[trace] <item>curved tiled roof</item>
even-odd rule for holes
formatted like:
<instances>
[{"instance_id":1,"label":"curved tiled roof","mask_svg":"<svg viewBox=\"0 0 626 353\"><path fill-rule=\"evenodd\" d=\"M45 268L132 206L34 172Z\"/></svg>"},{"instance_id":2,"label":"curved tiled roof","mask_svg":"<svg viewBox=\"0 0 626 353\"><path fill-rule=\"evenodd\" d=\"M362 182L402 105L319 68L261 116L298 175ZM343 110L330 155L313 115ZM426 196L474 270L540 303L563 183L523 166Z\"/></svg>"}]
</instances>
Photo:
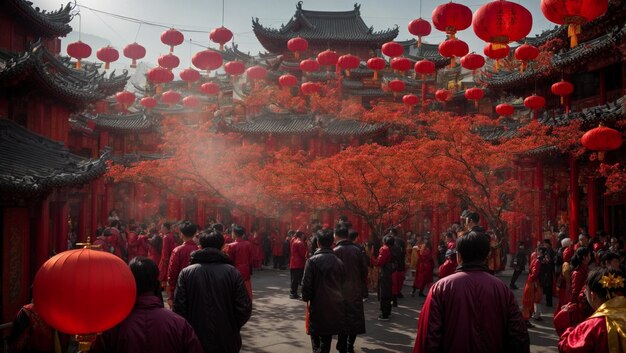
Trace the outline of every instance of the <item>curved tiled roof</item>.
<instances>
[{"instance_id":1,"label":"curved tiled roof","mask_svg":"<svg viewBox=\"0 0 626 353\"><path fill-rule=\"evenodd\" d=\"M48 38L53 38L61 36L65 36L73 30L69 24L72 18L71 11L73 7L71 2L57 10L52 12L41 10L37 7L33 8L32 2L24 0L2 0L0 7L6 9L19 19L19 22L23 23L25 27L37 36Z\"/></svg>"},{"instance_id":2,"label":"curved tiled roof","mask_svg":"<svg viewBox=\"0 0 626 353\"><path fill-rule=\"evenodd\" d=\"M159 124L159 116L152 114L147 114L144 112L137 112L120 115L108 114L99 114L95 116L84 114L79 115L75 117L75 120L92 127L99 130L123 132L134 132L150 130L156 128Z\"/></svg>"},{"instance_id":3,"label":"curved tiled roof","mask_svg":"<svg viewBox=\"0 0 626 353\"><path fill-rule=\"evenodd\" d=\"M105 151L98 160L89 160L70 153L61 143L50 140L27 129L7 119L0 119L0 193L20 193L29 195L44 193L53 188L83 184L99 177L106 171L106 161L110 152Z\"/></svg>"}]
</instances>

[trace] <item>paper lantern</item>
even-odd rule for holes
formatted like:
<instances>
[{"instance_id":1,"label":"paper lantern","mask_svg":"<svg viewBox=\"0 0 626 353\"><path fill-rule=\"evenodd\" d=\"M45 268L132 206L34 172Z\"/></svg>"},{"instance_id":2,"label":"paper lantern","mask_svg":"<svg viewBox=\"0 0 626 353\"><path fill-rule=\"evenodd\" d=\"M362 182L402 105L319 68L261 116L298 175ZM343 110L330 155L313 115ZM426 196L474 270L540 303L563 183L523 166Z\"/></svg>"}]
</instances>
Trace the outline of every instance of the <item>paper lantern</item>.
<instances>
[{"instance_id":1,"label":"paper lantern","mask_svg":"<svg viewBox=\"0 0 626 353\"><path fill-rule=\"evenodd\" d=\"M404 81L397 79L393 79L395 80L391 80L388 84L389 89L394 93L394 97L395 95L396 97L397 93L401 92L405 89L406 85Z\"/></svg>"},{"instance_id":2,"label":"paper lantern","mask_svg":"<svg viewBox=\"0 0 626 353\"><path fill-rule=\"evenodd\" d=\"M577 35L581 33L581 26L586 23L591 21L605 14L608 9L608 0L541 0L541 9L545 17L550 21L559 25L568 25L568 37L570 37L570 46L574 48L578 43Z\"/></svg>"},{"instance_id":3,"label":"paper lantern","mask_svg":"<svg viewBox=\"0 0 626 353\"><path fill-rule=\"evenodd\" d=\"M404 57L396 57L391 60L391 61L390 65L392 69L401 72L405 72L411 69L413 65L411 61L408 59Z\"/></svg>"},{"instance_id":4,"label":"paper lantern","mask_svg":"<svg viewBox=\"0 0 626 353\"><path fill-rule=\"evenodd\" d=\"M215 43L219 44L219 50L222 51L225 43L229 42L233 37L233 33L227 28L223 26L222 26L212 30L209 35L210 40L214 42Z\"/></svg>"},{"instance_id":5,"label":"paper lantern","mask_svg":"<svg viewBox=\"0 0 626 353\"><path fill-rule=\"evenodd\" d=\"M440 5L435 8L432 14L432 21L435 28L448 34L454 40L456 32L467 29L472 23L472 12L468 6L451 2Z\"/></svg>"},{"instance_id":6,"label":"paper lantern","mask_svg":"<svg viewBox=\"0 0 626 353\"><path fill-rule=\"evenodd\" d=\"M614 129L601 125L586 132L582 137L581 142L584 147L589 150L598 152L598 159L603 161L605 152L615 150L620 148L623 142L622 134L618 131Z\"/></svg>"},{"instance_id":7,"label":"paper lantern","mask_svg":"<svg viewBox=\"0 0 626 353\"><path fill-rule=\"evenodd\" d=\"M156 85L157 94L161 91L161 85L164 83L171 82L174 78L174 74L169 70L165 68L160 67L156 67L151 69L147 72L147 76L148 80Z\"/></svg>"},{"instance_id":8,"label":"paper lantern","mask_svg":"<svg viewBox=\"0 0 626 353\"><path fill-rule=\"evenodd\" d=\"M431 32L431 26L429 22L425 20L420 17L420 18L411 21L408 26L408 31L413 35L418 37L417 47L421 47L422 41L422 37L428 36Z\"/></svg>"},{"instance_id":9,"label":"paper lantern","mask_svg":"<svg viewBox=\"0 0 626 353\"><path fill-rule=\"evenodd\" d=\"M162 43L170 46L170 52L173 52L174 46L176 46L182 44L184 40L184 35L180 32L175 29L171 28L162 33L160 38Z\"/></svg>"},{"instance_id":10,"label":"paper lantern","mask_svg":"<svg viewBox=\"0 0 626 353\"><path fill-rule=\"evenodd\" d=\"M360 64L360 58L354 55L350 54L346 54L339 57L338 60L337 65L342 69L346 71L346 76L350 77L350 70L358 68Z\"/></svg>"},{"instance_id":11,"label":"paper lantern","mask_svg":"<svg viewBox=\"0 0 626 353\"><path fill-rule=\"evenodd\" d=\"M485 61L484 57L478 54L472 53L471 53L462 57L460 61L461 62L461 66L469 70L475 71L483 67L485 63Z\"/></svg>"},{"instance_id":12,"label":"paper lantern","mask_svg":"<svg viewBox=\"0 0 626 353\"><path fill-rule=\"evenodd\" d=\"M301 90L304 95L311 95L319 92L321 86L317 83L311 82L306 82L301 85Z\"/></svg>"},{"instance_id":13,"label":"paper lantern","mask_svg":"<svg viewBox=\"0 0 626 353\"><path fill-rule=\"evenodd\" d=\"M494 67L495 72L498 72L499 68L499 60L507 57L510 53L510 49L508 45L501 45L497 47L494 44L488 43L485 46L483 51L486 56L494 60L495 60Z\"/></svg>"},{"instance_id":14,"label":"paper lantern","mask_svg":"<svg viewBox=\"0 0 626 353\"><path fill-rule=\"evenodd\" d=\"M467 99L470 100L474 100L475 106L478 107L478 101L484 97L484 92L481 88L475 87L466 90L464 94Z\"/></svg>"},{"instance_id":15,"label":"paper lantern","mask_svg":"<svg viewBox=\"0 0 626 353\"><path fill-rule=\"evenodd\" d=\"M106 63L104 69L108 70L111 62L116 62L119 58L119 52L111 46L107 46L107 47L100 48L96 53L97 58L102 61Z\"/></svg>"},{"instance_id":16,"label":"paper lantern","mask_svg":"<svg viewBox=\"0 0 626 353\"><path fill-rule=\"evenodd\" d=\"M444 89L440 89L435 92L435 98L437 101L444 102L449 100L452 96L452 92L448 90Z\"/></svg>"},{"instance_id":17,"label":"paper lantern","mask_svg":"<svg viewBox=\"0 0 626 353\"><path fill-rule=\"evenodd\" d=\"M419 99L416 95L410 94L406 94L408 95L404 95L402 99L404 104L408 107L410 108L418 104L419 100Z\"/></svg>"},{"instance_id":18,"label":"paper lantern","mask_svg":"<svg viewBox=\"0 0 626 353\"><path fill-rule=\"evenodd\" d=\"M216 95L220 93L220 86L216 83L212 82L209 82L202 84L200 88L203 93L207 95Z\"/></svg>"},{"instance_id":19,"label":"paper lantern","mask_svg":"<svg viewBox=\"0 0 626 353\"><path fill-rule=\"evenodd\" d=\"M224 65L224 71L228 74L234 76L238 76L244 73L246 69L245 65L243 62L239 61L230 61Z\"/></svg>"},{"instance_id":20,"label":"paper lantern","mask_svg":"<svg viewBox=\"0 0 626 353\"><path fill-rule=\"evenodd\" d=\"M200 78L200 73L196 70L190 67L187 68L182 70L179 74L180 78L188 83L188 87L190 88L193 82L198 81Z\"/></svg>"},{"instance_id":21,"label":"paper lantern","mask_svg":"<svg viewBox=\"0 0 626 353\"><path fill-rule=\"evenodd\" d=\"M178 92L170 90L165 92L161 95L161 100L162 102L171 106L177 103L181 100L181 96Z\"/></svg>"},{"instance_id":22,"label":"paper lantern","mask_svg":"<svg viewBox=\"0 0 626 353\"><path fill-rule=\"evenodd\" d=\"M320 52L317 56L317 62L322 66L332 66L336 65L339 57L337 53L334 51L327 49L327 50Z\"/></svg>"},{"instance_id":23,"label":"paper lantern","mask_svg":"<svg viewBox=\"0 0 626 353\"><path fill-rule=\"evenodd\" d=\"M382 58L378 57L374 57L367 60L367 67L374 71L374 73L372 79L374 80L378 80L378 72L386 67L386 61Z\"/></svg>"},{"instance_id":24,"label":"paper lantern","mask_svg":"<svg viewBox=\"0 0 626 353\"><path fill-rule=\"evenodd\" d=\"M136 61L145 57L146 53L146 49L138 43L134 42L134 43L130 44L125 47L124 46L123 52L124 56L130 59L132 59L132 62L130 66L132 68L136 68Z\"/></svg>"},{"instance_id":25,"label":"paper lantern","mask_svg":"<svg viewBox=\"0 0 626 353\"><path fill-rule=\"evenodd\" d=\"M513 114L514 112L514 108L512 105L505 103L504 103L496 106L495 110L498 115L507 117Z\"/></svg>"},{"instance_id":26,"label":"paper lantern","mask_svg":"<svg viewBox=\"0 0 626 353\"><path fill-rule=\"evenodd\" d=\"M286 88L291 87L297 85L298 81L297 77L293 75L289 74L285 74L280 76L278 81L281 87Z\"/></svg>"},{"instance_id":27,"label":"paper lantern","mask_svg":"<svg viewBox=\"0 0 626 353\"><path fill-rule=\"evenodd\" d=\"M522 62L520 66L520 74L524 74L523 73L527 66L529 61L533 60L537 58L539 54L539 49L533 45L527 44L522 44L515 50L514 55L516 59Z\"/></svg>"},{"instance_id":28,"label":"paper lantern","mask_svg":"<svg viewBox=\"0 0 626 353\"><path fill-rule=\"evenodd\" d=\"M316 60L312 59L305 59L307 60L302 60L299 65L300 69L306 73L310 73L319 70L319 64Z\"/></svg>"},{"instance_id":29,"label":"paper lantern","mask_svg":"<svg viewBox=\"0 0 626 353\"><path fill-rule=\"evenodd\" d=\"M140 104L149 111L155 107L156 107L158 103L156 99L152 97L145 97L140 100Z\"/></svg>"},{"instance_id":30,"label":"paper lantern","mask_svg":"<svg viewBox=\"0 0 626 353\"><path fill-rule=\"evenodd\" d=\"M474 14L472 23L475 34L481 39L493 45L495 49L514 41L520 40L524 38L530 33L532 26L532 14L524 7L514 2L503 0L495 0L480 7Z\"/></svg>"},{"instance_id":31,"label":"paper lantern","mask_svg":"<svg viewBox=\"0 0 626 353\"><path fill-rule=\"evenodd\" d=\"M299 60L299 57L300 53L306 51L308 48L308 42L306 39L299 37L298 37L290 39L287 43L287 46L290 51L294 53L294 57Z\"/></svg>"},{"instance_id":32,"label":"paper lantern","mask_svg":"<svg viewBox=\"0 0 626 353\"><path fill-rule=\"evenodd\" d=\"M403 55L404 51L404 47L400 44L396 42L388 42L384 44L383 43L381 50L383 54L387 56L392 58L397 57Z\"/></svg>"},{"instance_id":33,"label":"paper lantern","mask_svg":"<svg viewBox=\"0 0 626 353\"><path fill-rule=\"evenodd\" d=\"M421 85L421 97L422 101L425 101L426 85L425 76L435 73L436 69L434 62L426 59L422 59L424 60L417 61L414 66L415 73L421 75L422 84Z\"/></svg>"},{"instance_id":34,"label":"paper lantern","mask_svg":"<svg viewBox=\"0 0 626 353\"><path fill-rule=\"evenodd\" d=\"M199 99L195 96L191 95L192 96L188 96L184 97L182 101L183 105L184 106L188 108L194 108L198 107L200 103Z\"/></svg>"},{"instance_id":35,"label":"paper lantern","mask_svg":"<svg viewBox=\"0 0 626 353\"><path fill-rule=\"evenodd\" d=\"M175 55L171 53L166 54L162 55L158 58L158 65L167 69L171 70L178 67L180 63L180 59Z\"/></svg>"},{"instance_id":36,"label":"paper lantern","mask_svg":"<svg viewBox=\"0 0 626 353\"><path fill-rule=\"evenodd\" d=\"M267 73L267 70L263 67L258 65L250 67L246 70L246 74L249 80L259 80L264 79Z\"/></svg>"},{"instance_id":37,"label":"paper lantern","mask_svg":"<svg viewBox=\"0 0 626 353\"><path fill-rule=\"evenodd\" d=\"M85 43L80 41L75 42L71 43L67 46L67 52L70 57L77 59L76 66L77 70L81 68L81 60L86 58L90 56L92 52L91 47Z\"/></svg>"},{"instance_id":38,"label":"paper lantern","mask_svg":"<svg viewBox=\"0 0 626 353\"><path fill-rule=\"evenodd\" d=\"M560 82L554 83L551 87L551 92L556 95L561 97L560 101L562 105L564 102L564 97L568 96L572 94L574 90L574 86L572 83L562 80Z\"/></svg>"},{"instance_id":39,"label":"paper lantern","mask_svg":"<svg viewBox=\"0 0 626 353\"><path fill-rule=\"evenodd\" d=\"M115 97L118 104L120 104L124 110L135 102L136 98L135 94L131 92L127 91L122 91L117 93L116 93Z\"/></svg>"},{"instance_id":40,"label":"paper lantern","mask_svg":"<svg viewBox=\"0 0 626 353\"><path fill-rule=\"evenodd\" d=\"M545 105L546 103L545 98L542 97L537 95L532 95L524 99L524 106L529 109L533 110L537 110L541 109L546 106Z\"/></svg>"},{"instance_id":41,"label":"paper lantern","mask_svg":"<svg viewBox=\"0 0 626 353\"><path fill-rule=\"evenodd\" d=\"M208 71L215 70L221 67L223 63L223 59L222 54L216 51L209 50L208 49L194 54L192 58L192 64L199 69Z\"/></svg>"},{"instance_id":42,"label":"paper lantern","mask_svg":"<svg viewBox=\"0 0 626 353\"><path fill-rule=\"evenodd\" d=\"M445 41L439 44L438 49L439 53L444 57L452 59L450 66L453 67L455 66L455 57L463 57L469 53L469 46L464 41L457 39L453 38Z\"/></svg>"}]
</instances>

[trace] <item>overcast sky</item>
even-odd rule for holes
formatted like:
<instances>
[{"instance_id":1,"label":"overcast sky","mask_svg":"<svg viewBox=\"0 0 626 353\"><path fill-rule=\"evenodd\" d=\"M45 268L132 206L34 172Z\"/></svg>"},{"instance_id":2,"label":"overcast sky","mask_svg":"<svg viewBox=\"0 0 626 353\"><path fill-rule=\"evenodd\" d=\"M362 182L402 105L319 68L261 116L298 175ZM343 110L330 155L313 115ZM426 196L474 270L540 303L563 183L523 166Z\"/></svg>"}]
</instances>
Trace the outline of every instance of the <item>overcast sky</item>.
<instances>
[{"instance_id":1,"label":"overcast sky","mask_svg":"<svg viewBox=\"0 0 626 353\"><path fill-rule=\"evenodd\" d=\"M105 0L78 0L78 4L95 9L177 28L210 32L211 29L221 26L222 16L222 1L218 0ZM141 25L79 7L82 20L83 41L92 45L94 61L96 50L109 43L120 51L120 60L112 65L112 69L128 68L129 62L121 53L123 47L135 40L147 48L147 54L143 61L150 63L156 63L158 56L167 53L168 48L160 42L160 34L166 29L145 24ZM225 0L224 25L234 33L234 40L242 51L254 54L264 50L252 31L251 18L258 17L263 25L276 28L289 21L295 12L297 0ZM375 31L385 30L397 24L401 30L396 40L404 40L413 37L408 33L407 26L412 19L420 17L420 9L419 0L360 0L361 14L367 26L373 26ZM175 48L174 53L180 57L182 68L190 65L190 55L203 49L198 45L216 47L214 43L210 42L207 33L197 33L185 32L185 43ZM303 8L310 10L345 11L353 9L355 1L333 0L303 1ZM532 1L515 1L527 7L533 15L533 28L530 35L538 34L554 26L542 16L539 0ZM459 38L468 42L472 50L482 54L483 42L477 38L471 28L457 34ZM429 21L434 7L449 0L422 0L422 8L421 17ZM48 10L57 10L63 2L59 0L32 0L35 6ZM63 39L63 54L68 43L76 40L80 22L76 16L71 24L74 30L68 37ZM425 42L438 43L445 39L445 34L434 29L431 35L425 38ZM459 1L470 7L473 11L489 1L485 0ZM189 45L189 39L193 40L194 45Z\"/></svg>"}]
</instances>

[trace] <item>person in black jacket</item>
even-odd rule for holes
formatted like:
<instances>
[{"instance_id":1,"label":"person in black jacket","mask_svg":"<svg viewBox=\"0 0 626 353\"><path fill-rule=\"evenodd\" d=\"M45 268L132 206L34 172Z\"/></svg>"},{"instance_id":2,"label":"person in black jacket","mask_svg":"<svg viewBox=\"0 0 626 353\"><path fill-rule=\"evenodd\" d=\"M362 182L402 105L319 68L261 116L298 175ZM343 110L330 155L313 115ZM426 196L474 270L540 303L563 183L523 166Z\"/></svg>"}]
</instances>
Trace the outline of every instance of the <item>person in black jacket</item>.
<instances>
[{"instance_id":1,"label":"person in black jacket","mask_svg":"<svg viewBox=\"0 0 626 353\"><path fill-rule=\"evenodd\" d=\"M181 271L174 296L173 311L182 316L190 323L201 342L205 353L235 353L240 351L242 344L240 330L249 319L251 315L252 305L241 275L226 254L220 251L224 243L224 238L220 232L212 232L208 234L204 233L200 236L200 249L191 254L190 265Z\"/></svg>"},{"instance_id":2,"label":"person in black jacket","mask_svg":"<svg viewBox=\"0 0 626 353\"><path fill-rule=\"evenodd\" d=\"M509 288L513 290L517 290L516 282L519 277L524 270L528 259L528 255L525 249L524 242L520 241L518 244L518 249L514 256L512 260L511 266L514 270L510 283Z\"/></svg>"},{"instance_id":3,"label":"person in black jacket","mask_svg":"<svg viewBox=\"0 0 626 353\"><path fill-rule=\"evenodd\" d=\"M537 259L540 263L539 280L546 298L546 306L551 307L553 306L552 300L553 294L553 288L555 273L555 254L550 239L544 239L542 245L541 251L537 253Z\"/></svg>"},{"instance_id":4,"label":"person in black jacket","mask_svg":"<svg viewBox=\"0 0 626 353\"><path fill-rule=\"evenodd\" d=\"M317 240L320 247L306 262L304 272L302 286L302 300L308 303L307 307L308 313L308 333L311 337L313 352L326 353L330 352L333 334L346 334L345 317L345 304L343 286L346 279L344 263L333 253L331 248L333 240L333 229L323 229L317 233Z\"/></svg>"},{"instance_id":5,"label":"person in black jacket","mask_svg":"<svg viewBox=\"0 0 626 353\"><path fill-rule=\"evenodd\" d=\"M363 303L363 293L365 284L367 279L368 269L367 257L363 255L363 250L358 246L348 239L349 233L349 229L339 222L335 228L335 240L337 245L333 250L335 254L344 264L346 271L346 278L343 284L346 314L346 334L339 334L336 347L338 351L342 353L349 352L354 352L354 345L357 335L366 333Z\"/></svg>"}]
</instances>

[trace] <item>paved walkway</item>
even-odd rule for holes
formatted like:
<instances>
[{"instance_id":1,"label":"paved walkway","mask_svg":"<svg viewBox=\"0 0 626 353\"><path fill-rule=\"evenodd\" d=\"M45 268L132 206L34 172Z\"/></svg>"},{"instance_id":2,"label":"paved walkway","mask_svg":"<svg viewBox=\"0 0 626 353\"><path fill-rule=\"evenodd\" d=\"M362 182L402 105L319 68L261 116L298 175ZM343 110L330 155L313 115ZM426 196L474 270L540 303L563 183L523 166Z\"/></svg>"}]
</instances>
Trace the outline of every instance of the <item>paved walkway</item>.
<instances>
[{"instance_id":1,"label":"paved walkway","mask_svg":"<svg viewBox=\"0 0 626 353\"><path fill-rule=\"evenodd\" d=\"M267 270L254 272L253 283L254 306L252 317L242 331L243 341L242 353L306 353L311 351L309 337L305 332L305 302L289 299L289 271ZM365 313L367 334L357 337L356 352L371 353L412 352L416 331L417 320L424 298L410 297L410 288L405 286L403 292L406 298L400 299L399 308L393 308L391 320L387 322L377 321L379 305L374 295L365 305ZM542 322L534 322L536 328L530 329L531 352L541 353L556 352L557 338L552 327L552 316L553 308L542 308L547 314ZM501 277L507 284L510 278L506 271ZM522 289L514 291L519 301L521 300ZM521 288L526 279L524 275L517 282Z\"/></svg>"}]
</instances>

